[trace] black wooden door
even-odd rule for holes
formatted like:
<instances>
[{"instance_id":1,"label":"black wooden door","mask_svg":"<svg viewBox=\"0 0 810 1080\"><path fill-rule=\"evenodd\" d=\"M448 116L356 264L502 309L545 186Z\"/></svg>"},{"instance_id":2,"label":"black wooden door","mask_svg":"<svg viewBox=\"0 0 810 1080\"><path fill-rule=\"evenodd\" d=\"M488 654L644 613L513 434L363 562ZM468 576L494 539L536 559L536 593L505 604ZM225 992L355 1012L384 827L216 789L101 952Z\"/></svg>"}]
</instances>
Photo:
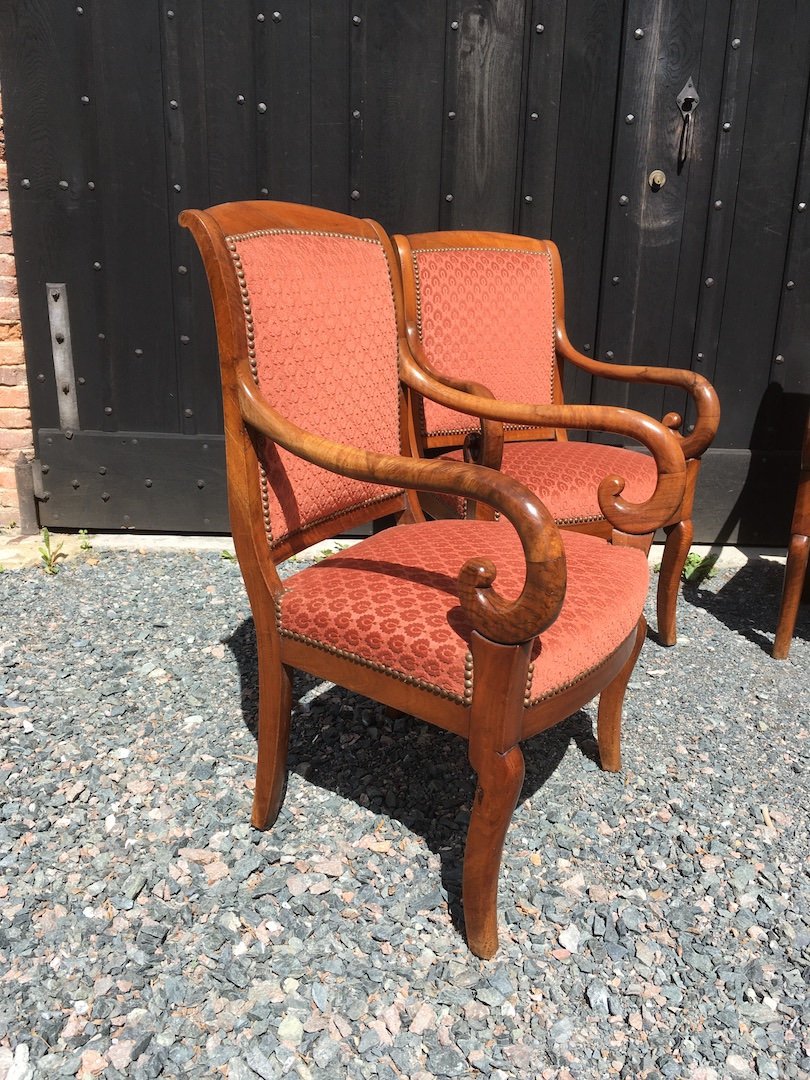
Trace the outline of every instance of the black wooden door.
<instances>
[{"instance_id":1,"label":"black wooden door","mask_svg":"<svg viewBox=\"0 0 810 1080\"><path fill-rule=\"evenodd\" d=\"M200 531L227 530L221 424L213 330L204 280L189 238L175 223L180 209L247 197L290 199L377 218L392 232L468 227L551 235L562 249L571 337L583 351L621 363L653 363L698 369L716 381L724 410L716 446L705 456L696 537L758 543L784 541L803 409L810 398L810 256L808 252L810 5L796 0L380 0L229 0L229 4L111 0L0 0L0 53L15 244L38 459L41 521L52 526ZM565 381L569 400L625 403L659 414L685 406L678 396L578 378ZM698 97L686 146L678 96L691 80Z\"/></svg>"}]
</instances>

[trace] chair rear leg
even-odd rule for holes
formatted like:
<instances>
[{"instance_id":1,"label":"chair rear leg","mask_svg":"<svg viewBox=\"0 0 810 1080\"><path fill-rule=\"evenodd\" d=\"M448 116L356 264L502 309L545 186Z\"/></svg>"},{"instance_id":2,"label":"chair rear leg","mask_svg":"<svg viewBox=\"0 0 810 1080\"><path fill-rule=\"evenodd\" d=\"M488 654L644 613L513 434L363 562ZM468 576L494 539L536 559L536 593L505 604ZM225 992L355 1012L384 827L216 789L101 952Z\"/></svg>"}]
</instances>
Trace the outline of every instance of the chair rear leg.
<instances>
[{"instance_id":1,"label":"chair rear leg","mask_svg":"<svg viewBox=\"0 0 810 1080\"><path fill-rule=\"evenodd\" d=\"M657 589L657 614L658 636L662 645L671 646L676 645L677 635L676 617L681 576L693 538L693 521L689 518L665 528L666 538Z\"/></svg>"},{"instance_id":2,"label":"chair rear leg","mask_svg":"<svg viewBox=\"0 0 810 1080\"><path fill-rule=\"evenodd\" d=\"M625 664L611 683L601 692L598 709L597 724L597 738L601 766L605 771L618 772L621 767L621 723L623 703L627 686L646 636L647 626L645 618L641 615L636 632L636 639L631 653Z\"/></svg>"},{"instance_id":3,"label":"chair rear leg","mask_svg":"<svg viewBox=\"0 0 810 1080\"><path fill-rule=\"evenodd\" d=\"M280 662L277 638L269 632L260 630L257 625L257 637L259 680L258 749L256 776L251 820L254 827L264 830L273 826L282 805L286 781L286 769L291 707L291 670Z\"/></svg>"},{"instance_id":4,"label":"chair rear leg","mask_svg":"<svg viewBox=\"0 0 810 1080\"><path fill-rule=\"evenodd\" d=\"M789 653L810 555L810 537L795 533L791 538L788 552L780 611L772 654L773 658L786 659Z\"/></svg>"},{"instance_id":5,"label":"chair rear leg","mask_svg":"<svg viewBox=\"0 0 810 1080\"><path fill-rule=\"evenodd\" d=\"M473 660L473 695L470 711L468 758L478 777L465 849L462 887L465 927L469 948L477 956L488 960L498 948L497 915L498 879L505 837L519 796L524 776L524 758L518 744L522 731L531 642L514 645L497 644L474 632L470 637Z\"/></svg>"}]
</instances>

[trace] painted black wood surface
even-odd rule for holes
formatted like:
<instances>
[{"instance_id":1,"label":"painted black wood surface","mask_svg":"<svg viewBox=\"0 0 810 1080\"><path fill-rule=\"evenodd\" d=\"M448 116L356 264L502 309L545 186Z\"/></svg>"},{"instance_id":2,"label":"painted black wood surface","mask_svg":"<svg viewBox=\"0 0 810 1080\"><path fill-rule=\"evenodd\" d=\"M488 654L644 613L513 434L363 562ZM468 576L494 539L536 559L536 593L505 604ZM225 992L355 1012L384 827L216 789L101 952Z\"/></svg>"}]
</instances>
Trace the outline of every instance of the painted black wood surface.
<instances>
[{"instance_id":1,"label":"painted black wood surface","mask_svg":"<svg viewBox=\"0 0 810 1080\"><path fill-rule=\"evenodd\" d=\"M472 227L550 236L559 244L566 270L568 329L581 350L613 361L691 367L715 380L725 412L715 449L706 455L696 523L697 540L783 543L803 417L810 398L810 116L810 6L791 0L463 0L277 0L272 6L253 0L126 3L122 0L0 0L0 59L14 232L34 423L42 477L41 521L52 526L221 531L228 525L216 454L221 421L213 329L205 283L190 237L175 224L180 209L234 199L271 196L378 218L392 232ZM46 296L48 281L67 285L80 429L61 430ZM658 414L685 406L678 394L592 382L570 371L565 380L569 400L626 403ZM675 98L690 77L700 93L687 160L677 164L683 120ZM142 487L163 452L171 485ZM656 169L667 177L658 190L648 180Z\"/></svg>"}]
</instances>

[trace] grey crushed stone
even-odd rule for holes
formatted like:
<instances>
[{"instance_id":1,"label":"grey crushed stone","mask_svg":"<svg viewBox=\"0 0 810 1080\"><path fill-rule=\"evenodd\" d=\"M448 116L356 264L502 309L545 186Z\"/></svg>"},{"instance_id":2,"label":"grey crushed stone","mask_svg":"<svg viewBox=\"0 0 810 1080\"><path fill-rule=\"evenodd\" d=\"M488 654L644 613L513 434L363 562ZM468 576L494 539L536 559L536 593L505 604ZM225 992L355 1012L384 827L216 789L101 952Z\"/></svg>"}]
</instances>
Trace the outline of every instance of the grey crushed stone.
<instances>
[{"instance_id":1,"label":"grey crushed stone","mask_svg":"<svg viewBox=\"0 0 810 1080\"><path fill-rule=\"evenodd\" d=\"M810 1072L810 885L807 868L810 622L803 607L789 662L775 663L768 654L781 586L781 567L761 560L687 589L680 605L681 643L669 651L648 640L631 683L625 708L623 772L603 775L596 765L592 706L526 745L527 782L507 840L501 879L502 948L495 962L483 963L469 955L458 928L461 853L472 788L462 741L409 718L390 719L373 703L304 676L297 678L288 793L276 827L264 835L249 827L257 690L252 623L237 566L212 554L91 553L68 562L54 579L33 568L0 573L0 714L2 718L0 832L0 1077L162 1077L300 1078L588 1077L806 1077Z\"/></svg>"}]
</instances>

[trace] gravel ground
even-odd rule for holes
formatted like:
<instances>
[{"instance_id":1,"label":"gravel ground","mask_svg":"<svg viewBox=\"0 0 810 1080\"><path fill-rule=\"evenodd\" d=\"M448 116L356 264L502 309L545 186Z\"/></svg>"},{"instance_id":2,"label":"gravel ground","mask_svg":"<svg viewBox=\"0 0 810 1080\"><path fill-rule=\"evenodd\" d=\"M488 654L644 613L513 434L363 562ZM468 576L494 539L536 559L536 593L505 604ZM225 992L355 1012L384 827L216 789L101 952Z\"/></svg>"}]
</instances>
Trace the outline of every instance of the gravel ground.
<instances>
[{"instance_id":1,"label":"gravel ground","mask_svg":"<svg viewBox=\"0 0 810 1080\"><path fill-rule=\"evenodd\" d=\"M775 662L767 654L781 589L781 567L759 560L685 591L678 648L645 645L626 702L623 773L603 775L594 763L593 706L526 745L527 781L509 833L501 878L502 948L491 963L470 956L457 929L460 859L472 787L462 741L408 718L387 719L373 703L304 677L298 681L287 800L275 829L262 835L249 827L256 685L252 625L237 566L213 553L90 552L71 558L54 578L33 567L0 574L0 713L4 730L0 761L5 790L0 811L0 1080L34 1077L314 1077L671 1078L803 1077L810 1075L810 885L807 864L810 621L804 607L789 662Z\"/></svg>"}]
</instances>

